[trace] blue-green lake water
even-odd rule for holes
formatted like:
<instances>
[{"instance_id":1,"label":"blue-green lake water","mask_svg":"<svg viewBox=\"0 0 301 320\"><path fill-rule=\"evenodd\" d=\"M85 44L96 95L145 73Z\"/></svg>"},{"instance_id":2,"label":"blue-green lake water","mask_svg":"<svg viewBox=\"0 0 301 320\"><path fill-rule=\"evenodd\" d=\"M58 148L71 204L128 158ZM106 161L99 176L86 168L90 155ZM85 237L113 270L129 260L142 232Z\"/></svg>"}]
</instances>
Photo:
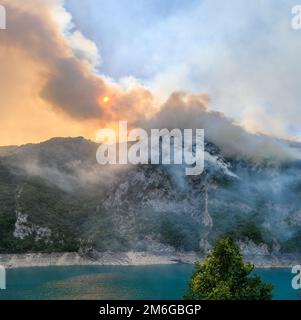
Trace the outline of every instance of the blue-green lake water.
<instances>
[{"instance_id":1,"label":"blue-green lake water","mask_svg":"<svg viewBox=\"0 0 301 320\"><path fill-rule=\"evenodd\" d=\"M11 269L7 270L7 290L0 290L0 299L167 299L181 299L186 289L187 282L192 272L193 266L184 264L175 264L173 265L145 266L83 266L61 267L49 267L27 268ZM274 299L300 299L300 292L292 289L291 285L292 275L290 269L257 269L256 272L265 281L272 283L274 286Z\"/></svg>"}]
</instances>

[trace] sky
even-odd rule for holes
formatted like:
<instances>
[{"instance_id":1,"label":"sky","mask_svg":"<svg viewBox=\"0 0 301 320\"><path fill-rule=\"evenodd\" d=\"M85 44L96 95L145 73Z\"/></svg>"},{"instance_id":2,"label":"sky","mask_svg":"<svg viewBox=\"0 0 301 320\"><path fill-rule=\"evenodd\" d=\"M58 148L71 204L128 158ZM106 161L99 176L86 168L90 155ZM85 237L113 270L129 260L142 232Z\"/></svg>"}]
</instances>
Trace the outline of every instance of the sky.
<instances>
[{"instance_id":1,"label":"sky","mask_svg":"<svg viewBox=\"0 0 301 320\"><path fill-rule=\"evenodd\" d=\"M102 127L112 125L119 120L129 119L134 123L142 118L149 117L162 107L166 99L175 91L183 91L194 94L205 93L209 96L208 110L219 111L248 130L291 139L301 139L301 114L300 110L301 86L299 78L301 74L301 30L291 29L292 9L297 1L285 0L230 0L226 1L212 0L84 0L26 0L3 0L3 4L7 9L7 30L0 30L0 120L0 145L18 144L41 141L54 136L74 136L81 135L94 139L96 131ZM110 98L105 103L104 97Z\"/></svg>"}]
</instances>

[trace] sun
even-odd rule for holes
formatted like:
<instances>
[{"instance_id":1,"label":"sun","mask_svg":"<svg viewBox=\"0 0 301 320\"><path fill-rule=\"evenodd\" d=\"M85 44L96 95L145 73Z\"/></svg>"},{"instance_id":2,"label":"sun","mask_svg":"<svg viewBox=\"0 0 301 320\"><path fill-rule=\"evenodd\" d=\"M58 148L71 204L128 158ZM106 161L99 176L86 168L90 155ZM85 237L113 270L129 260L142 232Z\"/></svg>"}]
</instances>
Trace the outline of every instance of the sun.
<instances>
[{"instance_id":1,"label":"sun","mask_svg":"<svg viewBox=\"0 0 301 320\"><path fill-rule=\"evenodd\" d=\"M111 100L110 99L108 96L104 96L103 98L103 102L106 103L107 103Z\"/></svg>"}]
</instances>

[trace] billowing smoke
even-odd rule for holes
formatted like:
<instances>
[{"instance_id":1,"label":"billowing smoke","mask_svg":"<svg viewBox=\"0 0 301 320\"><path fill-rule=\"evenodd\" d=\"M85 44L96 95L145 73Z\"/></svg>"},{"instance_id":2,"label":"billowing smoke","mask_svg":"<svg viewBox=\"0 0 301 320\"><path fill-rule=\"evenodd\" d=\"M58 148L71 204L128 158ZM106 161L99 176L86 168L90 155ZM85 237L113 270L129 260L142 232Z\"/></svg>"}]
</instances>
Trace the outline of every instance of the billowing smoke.
<instances>
[{"instance_id":1,"label":"billowing smoke","mask_svg":"<svg viewBox=\"0 0 301 320\"><path fill-rule=\"evenodd\" d=\"M157 98L137 81L126 80L126 85L112 82L98 72L99 65L101 58L96 46L93 42L86 38L73 25L71 15L65 10L63 1L57 0L46 1L38 0L23 1L17 0L13 2L5 0L4 4L7 8L9 28L1 34L0 50L1 54L1 64L5 65L10 55L21 54L24 66L29 60L34 67L32 73L36 74L31 85L41 100L37 101L33 98L34 105L20 113L19 120L24 127L24 114L31 114L35 108L40 112L43 107L41 101L51 107L57 119L69 119L76 132L80 131L77 126L85 127L84 134L90 131L89 137L93 136L100 127L111 125L119 120L127 120L131 126L137 125L148 128L205 128L205 138L219 146L225 156L238 156L246 158L258 163L262 161L270 161L277 162L301 157L295 149L289 147L283 142L266 136L250 133L220 112L208 111L209 98L204 94L188 94L184 92L174 92L161 107ZM13 83L10 88L10 96L22 92L20 88L27 85L24 81L15 88ZM14 109L8 101L9 106L3 108L0 115L5 121L7 109ZM48 117L44 114L41 121L37 115L34 123L48 121ZM7 70L0 82L10 82ZM18 104L23 104L23 99L20 95ZM3 125L5 131L8 131L7 127L11 124ZM26 81L26 76L31 80L31 75L23 75ZM15 111L16 120L20 111ZM52 136L55 130L48 129ZM21 134L27 134L28 130L23 130ZM27 91L33 90L30 86ZM59 125L64 128L64 123ZM13 90L19 91L14 94Z\"/></svg>"},{"instance_id":2,"label":"billowing smoke","mask_svg":"<svg viewBox=\"0 0 301 320\"><path fill-rule=\"evenodd\" d=\"M291 147L284 141L264 135L251 133L247 131L242 127L235 123L235 120L228 118L222 112L208 111L209 98L204 94L200 94L194 95L183 92L174 92L162 107L161 111L156 114L153 118L143 125L149 128L166 128L170 129L175 128L188 129L201 128L205 129L205 136L207 140L217 145L225 156L242 158L258 164L265 162L273 164L278 164L284 161L291 160L300 159L301 155L300 150Z\"/></svg>"},{"instance_id":3,"label":"billowing smoke","mask_svg":"<svg viewBox=\"0 0 301 320\"><path fill-rule=\"evenodd\" d=\"M135 118L135 113L141 117L145 111L151 107L152 95L140 85L131 90L123 90L116 84L109 83L105 78L97 74L95 70L100 58L94 43L85 38L71 23L71 16L65 11L60 0L45 1L37 0L24 2L16 0L12 3L8 1L4 1L9 17L9 27L6 32L1 34L0 50L8 50L21 51L32 61L43 69L40 75L40 97L56 109L77 120L96 119L103 123L112 120L130 112L132 117ZM106 106L103 100L104 95L111 97L110 102ZM1 63L5 64L5 57L1 58Z\"/></svg>"}]
</instances>

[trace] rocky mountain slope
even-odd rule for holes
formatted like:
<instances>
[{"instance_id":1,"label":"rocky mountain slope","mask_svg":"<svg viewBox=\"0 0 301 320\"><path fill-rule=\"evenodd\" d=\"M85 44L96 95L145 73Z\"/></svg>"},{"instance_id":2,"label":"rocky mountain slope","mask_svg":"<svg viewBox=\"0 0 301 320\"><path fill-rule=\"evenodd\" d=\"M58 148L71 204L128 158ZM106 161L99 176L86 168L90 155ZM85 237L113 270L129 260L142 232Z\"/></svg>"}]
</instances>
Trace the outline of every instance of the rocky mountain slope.
<instances>
[{"instance_id":1,"label":"rocky mountain slope","mask_svg":"<svg viewBox=\"0 0 301 320\"><path fill-rule=\"evenodd\" d=\"M245 252L249 254L279 254L300 252L301 228L301 161L290 161L277 166L267 163L255 164L246 159L225 157L217 146L207 141L205 148L205 172L199 176L185 176L183 167L174 165L102 166L97 164L95 156L98 145L83 138L55 138L39 144L31 144L18 147L0 147L0 253L49 252L60 252L77 251L87 253L96 251L126 251L131 250L157 252L188 251L207 252L216 240L225 235L230 235L235 238Z\"/></svg>"}]
</instances>

